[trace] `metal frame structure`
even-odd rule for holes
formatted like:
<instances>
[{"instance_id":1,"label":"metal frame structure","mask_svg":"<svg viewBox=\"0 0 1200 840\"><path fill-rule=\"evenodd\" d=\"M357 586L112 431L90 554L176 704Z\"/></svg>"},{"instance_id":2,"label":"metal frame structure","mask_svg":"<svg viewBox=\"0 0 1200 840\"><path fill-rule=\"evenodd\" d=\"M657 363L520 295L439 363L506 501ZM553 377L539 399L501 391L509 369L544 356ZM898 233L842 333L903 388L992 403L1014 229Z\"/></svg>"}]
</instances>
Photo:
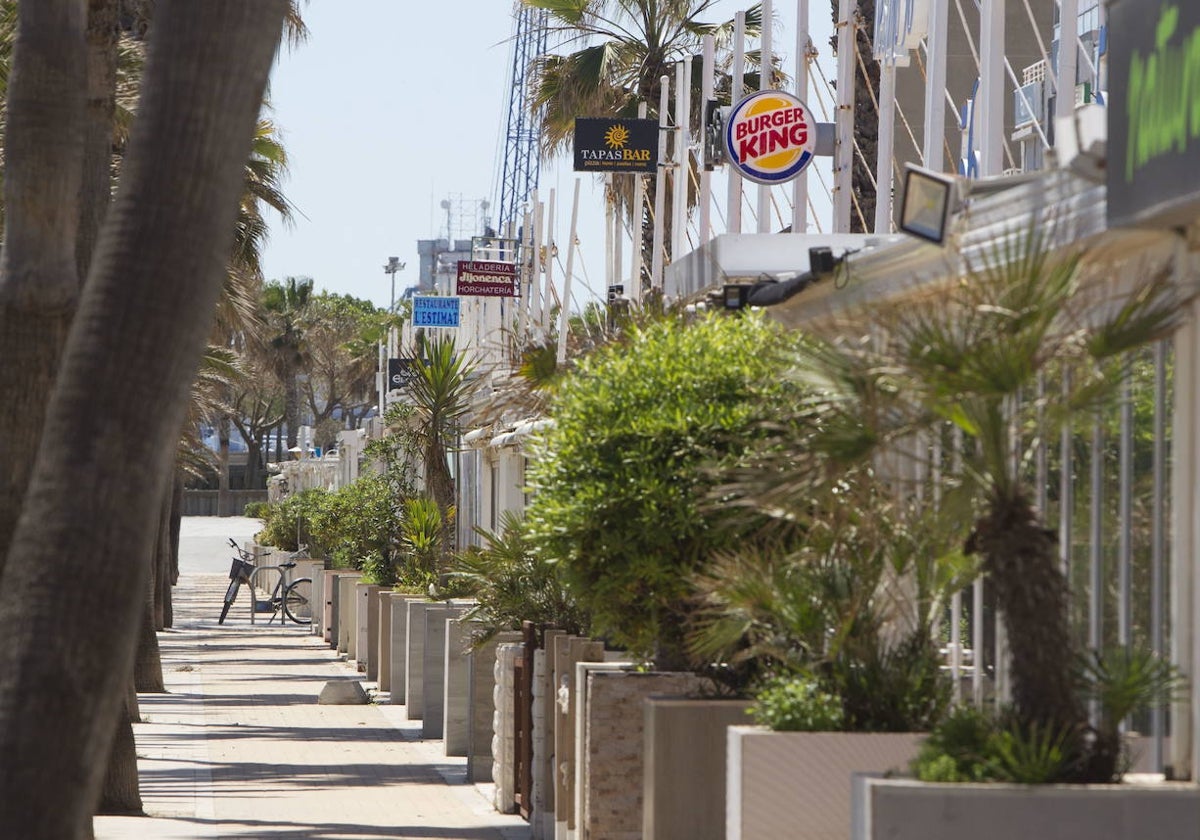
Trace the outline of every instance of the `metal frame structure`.
<instances>
[{"instance_id":1,"label":"metal frame structure","mask_svg":"<svg viewBox=\"0 0 1200 840\"><path fill-rule=\"evenodd\" d=\"M529 71L530 65L547 51L547 12L527 6L516 0L513 15L512 61L509 73L509 101L497 205L497 232L503 236L513 237L522 217L521 208L532 191L537 188L540 171L540 124L531 107L531 75Z\"/></svg>"}]
</instances>

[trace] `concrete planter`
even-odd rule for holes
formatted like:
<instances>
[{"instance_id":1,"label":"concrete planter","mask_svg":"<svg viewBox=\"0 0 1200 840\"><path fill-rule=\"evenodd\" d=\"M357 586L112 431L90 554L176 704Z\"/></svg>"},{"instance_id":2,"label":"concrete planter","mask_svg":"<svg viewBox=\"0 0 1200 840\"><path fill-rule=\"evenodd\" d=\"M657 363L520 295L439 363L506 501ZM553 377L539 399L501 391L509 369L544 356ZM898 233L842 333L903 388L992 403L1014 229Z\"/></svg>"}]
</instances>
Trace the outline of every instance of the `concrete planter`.
<instances>
[{"instance_id":1,"label":"concrete planter","mask_svg":"<svg viewBox=\"0 0 1200 840\"><path fill-rule=\"evenodd\" d=\"M579 799L577 811L580 836L592 838L631 838L641 836L643 825L644 718L641 705L649 696L690 694L700 688L701 679L691 672L638 672L630 670L603 670L595 663L583 662L576 667L587 676L576 683L585 687L584 709L579 719L584 725L582 748L577 751L578 768L576 794Z\"/></svg>"},{"instance_id":2,"label":"concrete planter","mask_svg":"<svg viewBox=\"0 0 1200 840\"><path fill-rule=\"evenodd\" d=\"M405 703L407 720L423 720L424 714L425 691L424 678L425 657L426 611L443 607L443 603L421 600L408 601L406 638L405 681Z\"/></svg>"},{"instance_id":3,"label":"concrete planter","mask_svg":"<svg viewBox=\"0 0 1200 840\"><path fill-rule=\"evenodd\" d=\"M647 840L721 840L725 837L726 759L727 727L745 724L751 701L677 697L649 697L644 704L643 837Z\"/></svg>"},{"instance_id":4,"label":"concrete planter","mask_svg":"<svg viewBox=\"0 0 1200 840\"><path fill-rule=\"evenodd\" d=\"M407 632L408 624L408 604L414 601L426 601L425 596L417 594L393 593L390 599L391 609L391 654L389 672L391 704L405 704L407 699L406 677L408 642Z\"/></svg>"},{"instance_id":5,"label":"concrete planter","mask_svg":"<svg viewBox=\"0 0 1200 840\"><path fill-rule=\"evenodd\" d=\"M477 630L477 624L455 617L447 620L446 624L443 725L443 737L446 755L464 757L468 755L470 739L470 677L469 648L473 635Z\"/></svg>"},{"instance_id":6,"label":"concrete planter","mask_svg":"<svg viewBox=\"0 0 1200 840\"><path fill-rule=\"evenodd\" d=\"M343 620L343 615L349 616L346 603L348 600L352 609L353 599L344 597L345 590L353 591L353 584L361 574L355 571L337 570L327 578L326 600L330 618L328 629L330 646L344 653L348 650L347 622Z\"/></svg>"},{"instance_id":7,"label":"concrete planter","mask_svg":"<svg viewBox=\"0 0 1200 840\"><path fill-rule=\"evenodd\" d=\"M356 611L356 640L355 644L357 669L366 673L367 680L377 680L378 668L378 597L381 587L375 584L369 584L359 581L355 587Z\"/></svg>"},{"instance_id":8,"label":"concrete planter","mask_svg":"<svg viewBox=\"0 0 1200 840\"><path fill-rule=\"evenodd\" d=\"M507 631L499 634L468 653L468 701L470 712L467 753L467 780L474 783L493 781L492 770L494 757L492 751L494 730L497 650L499 644L517 642L521 637L519 632Z\"/></svg>"},{"instance_id":9,"label":"concrete planter","mask_svg":"<svg viewBox=\"0 0 1200 840\"><path fill-rule=\"evenodd\" d=\"M426 739L442 739L444 734L446 690L448 622L452 619L457 619L467 607L443 603L429 605L425 612L425 622L422 677L423 695L422 737Z\"/></svg>"},{"instance_id":10,"label":"concrete planter","mask_svg":"<svg viewBox=\"0 0 1200 840\"><path fill-rule=\"evenodd\" d=\"M730 840L774 840L783 836L796 840L846 840L850 836L852 776L856 773L882 774L894 770L906 771L924 735L917 733L773 732L763 727L737 726L728 728L726 815L726 837ZM968 833L958 837L975 839Z\"/></svg>"},{"instance_id":11,"label":"concrete planter","mask_svg":"<svg viewBox=\"0 0 1200 840\"><path fill-rule=\"evenodd\" d=\"M377 641L378 661L378 688L380 692L391 692L392 610L392 598L396 593L389 590L379 592L378 609Z\"/></svg>"},{"instance_id":12,"label":"concrete planter","mask_svg":"<svg viewBox=\"0 0 1200 840\"><path fill-rule=\"evenodd\" d=\"M347 660L355 660L357 652L357 606L356 589L361 573L351 575L340 575L336 578L337 600L338 651L346 655Z\"/></svg>"},{"instance_id":13,"label":"concrete planter","mask_svg":"<svg viewBox=\"0 0 1200 840\"><path fill-rule=\"evenodd\" d=\"M961 840L1009 840L1013 838L1052 838L1064 840L1194 840L1200 833L1200 787L1190 783L1126 783L1110 785L1075 785L933 784L907 779L862 778L855 787L855 820L852 840Z\"/></svg>"},{"instance_id":14,"label":"concrete planter","mask_svg":"<svg viewBox=\"0 0 1200 840\"><path fill-rule=\"evenodd\" d=\"M514 786L514 670L516 659L522 655L523 645L517 641L497 645L494 666L494 696L493 734L491 750L493 758L492 777L494 781L493 804L500 813L513 813L516 808Z\"/></svg>"}]
</instances>

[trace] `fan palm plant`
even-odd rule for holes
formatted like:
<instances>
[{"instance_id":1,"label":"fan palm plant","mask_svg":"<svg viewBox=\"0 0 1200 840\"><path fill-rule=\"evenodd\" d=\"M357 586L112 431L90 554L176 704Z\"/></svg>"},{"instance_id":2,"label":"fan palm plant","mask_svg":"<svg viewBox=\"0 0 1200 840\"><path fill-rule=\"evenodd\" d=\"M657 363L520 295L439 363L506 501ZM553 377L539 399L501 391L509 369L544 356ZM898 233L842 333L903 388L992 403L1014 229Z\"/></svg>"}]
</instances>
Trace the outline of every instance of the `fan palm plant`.
<instances>
[{"instance_id":1,"label":"fan palm plant","mask_svg":"<svg viewBox=\"0 0 1200 840\"><path fill-rule=\"evenodd\" d=\"M1097 410L1117 394L1126 366L1124 353L1166 334L1174 324L1176 304L1166 275L1138 276L1123 286L1081 271L1081 255L1051 255L1045 235L1031 230L992 251L959 282L921 299L874 310L855 330L839 324L839 336L809 339L796 356L796 371L814 394L802 408L816 422L790 455L788 472L765 472L753 483L760 505L802 494L845 470L911 450L914 433L956 427L967 436L957 481L974 506L966 549L978 554L1003 617L1010 644L1013 710L1024 726L1092 734L1073 739L1078 779L1112 777L1102 765L1116 751L1091 729L1073 677L1078 654L1068 621L1067 582L1059 568L1056 542L1034 505L1023 462L1033 452L1029 436L1052 435L1070 416ZM1047 388L1031 401L1040 374L1069 383L1067 388ZM1043 422L1022 422L1036 401Z\"/></svg>"}]
</instances>

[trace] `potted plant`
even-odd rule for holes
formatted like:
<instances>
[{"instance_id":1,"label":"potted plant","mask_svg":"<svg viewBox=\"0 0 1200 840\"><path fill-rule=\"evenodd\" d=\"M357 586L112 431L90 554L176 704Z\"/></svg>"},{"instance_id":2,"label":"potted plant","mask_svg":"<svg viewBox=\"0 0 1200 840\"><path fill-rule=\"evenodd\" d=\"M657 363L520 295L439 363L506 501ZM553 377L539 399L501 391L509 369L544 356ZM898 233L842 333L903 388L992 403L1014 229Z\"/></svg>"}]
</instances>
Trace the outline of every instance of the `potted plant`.
<instances>
[{"instance_id":1,"label":"potted plant","mask_svg":"<svg viewBox=\"0 0 1200 840\"><path fill-rule=\"evenodd\" d=\"M961 280L868 310L824 337L810 336L796 358L796 370L816 394L804 407L816 430L790 451L787 475L769 476L760 492L768 496L814 485L841 471L912 453L914 434L939 434L948 424L965 436L960 465L943 473L943 507L953 515L970 515L963 537L965 551L978 557L1004 623L1010 660L1011 707L1004 716L1012 744L1060 754L1045 781L1107 785L1119 778L1120 745L1116 729L1093 725L1077 680L1079 651L1069 623L1067 582L1060 569L1055 537L1035 508L1023 459L1032 435L1055 437L1066 418L1096 409L1120 390L1124 353L1170 333L1178 308L1166 275L1129 276L1118 285L1103 271L1082 272L1080 254L1050 254L1045 234L1031 230L985 256ZM960 821L952 827L955 837L977 832ZM1038 391L1039 376L1053 383ZM922 838L946 836L930 829Z\"/></svg>"},{"instance_id":2,"label":"potted plant","mask_svg":"<svg viewBox=\"0 0 1200 840\"><path fill-rule=\"evenodd\" d=\"M696 672L708 663L692 658L686 644L686 626L695 607L693 575L738 536L718 525L703 503L716 478L712 466L736 460L745 450L784 386L779 375L779 352L787 337L757 317L734 319L707 317L690 322L670 316L630 327L619 341L592 353L556 383L547 403L551 424L535 442L527 475L531 498L525 517L532 550L540 560L554 564L560 579L589 620L590 630L643 667L591 675L585 727L596 736L586 740L588 781L577 788L589 797L578 811L584 830L600 834L643 831L641 762L645 756L643 698L653 694L694 694L707 683ZM711 794L697 778L703 767L690 768L699 798L721 800L723 778L718 765Z\"/></svg>"}]
</instances>

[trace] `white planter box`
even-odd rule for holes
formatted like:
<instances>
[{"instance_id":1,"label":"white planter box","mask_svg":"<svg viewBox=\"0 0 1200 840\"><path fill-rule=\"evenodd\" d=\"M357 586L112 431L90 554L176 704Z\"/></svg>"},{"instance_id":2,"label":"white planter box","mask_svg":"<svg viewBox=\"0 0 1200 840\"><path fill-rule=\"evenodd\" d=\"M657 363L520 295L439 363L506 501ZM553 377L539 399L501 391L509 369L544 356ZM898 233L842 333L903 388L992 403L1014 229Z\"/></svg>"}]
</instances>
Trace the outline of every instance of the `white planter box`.
<instances>
[{"instance_id":1,"label":"white planter box","mask_svg":"<svg viewBox=\"0 0 1200 840\"><path fill-rule=\"evenodd\" d=\"M726 826L726 840L846 840L850 837L852 775L858 772L881 774L892 770L906 772L924 735L916 733L774 732L763 727L736 726L728 728Z\"/></svg>"},{"instance_id":2,"label":"white planter box","mask_svg":"<svg viewBox=\"0 0 1200 840\"><path fill-rule=\"evenodd\" d=\"M1049 838L1056 840L1195 840L1200 834L1200 787L1186 783L1127 783L1106 785L931 784L908 779L860 779L856 789L855 840L874 838L893 840L999 840Z\"/></svg>"}]
</instances>

